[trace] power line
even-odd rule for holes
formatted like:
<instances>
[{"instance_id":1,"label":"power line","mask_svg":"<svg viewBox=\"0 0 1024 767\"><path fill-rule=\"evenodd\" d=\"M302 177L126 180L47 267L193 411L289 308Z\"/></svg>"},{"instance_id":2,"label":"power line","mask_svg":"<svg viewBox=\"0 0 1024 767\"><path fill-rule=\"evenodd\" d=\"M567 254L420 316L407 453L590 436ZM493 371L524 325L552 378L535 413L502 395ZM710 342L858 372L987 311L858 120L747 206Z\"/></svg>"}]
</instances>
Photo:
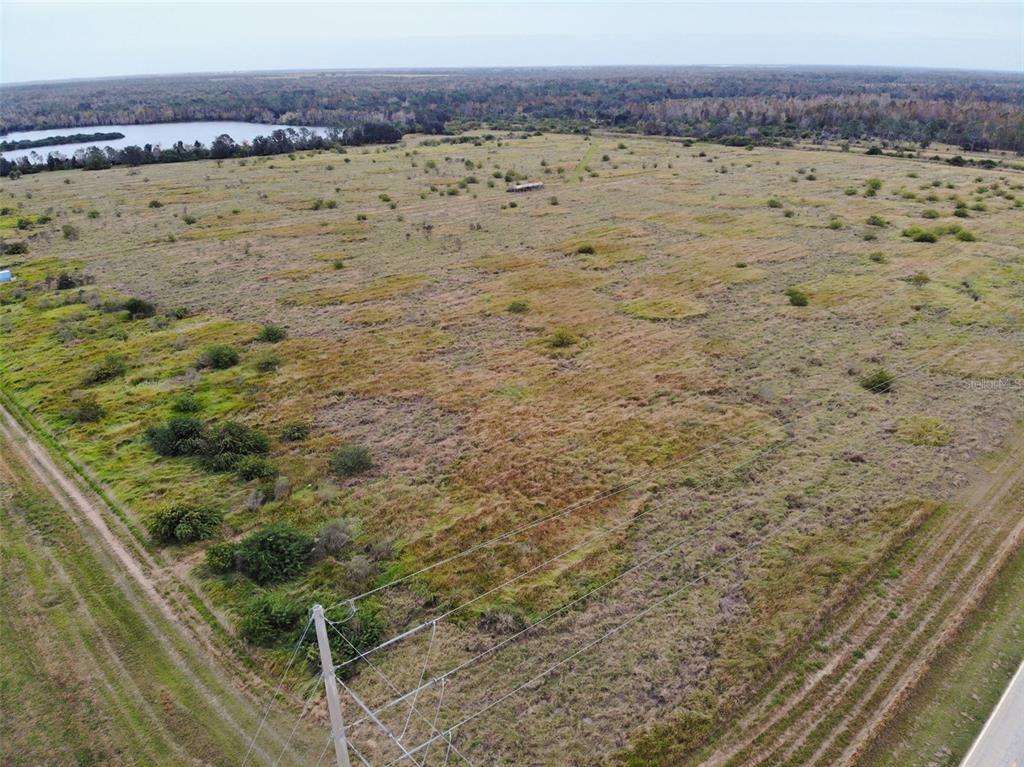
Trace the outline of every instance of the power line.
<instances>
[{"instance_id":1,"label":"power line","mask_svg":"<svg viewBox=\"0 0 1024 767\"><path fill-rule=\"evenodd\" d=\"M710 574L719 571L726 565L780 533L794 526L811 512L807 511L795 516L740 550L713 566L703 573L680 587L657 599L642 610L548 667L538 674L470 714L442 732L431 737L410 751L410 757L438 740L451 735L454 731L528 687L585 652L623 630L675 596L707 579ZM473 662L482 655L490 652L508 642L501 642L468 662ZM393 705L396 701L391 701L377 709L380 711ZM848 487L854 484L855 480L851 480L840 487ZM400 759L390 762L389 766L401 761L407 756L403 755ZM521 635L521 632L510 639Z\"/></svg>"},{"instance_id":2,"label":"power line","mask_svg":"<svg viewBox=\"0 0 1024 767\"><path fill-rule=\"evenodd\" d=\"M590 497L571 503L545 516L524 524L457 552L390 581L332 605L331 609L347 603L353 603L393 587L490 546L551 521L565 516L587 506L617 495L643 482L659 472L665 472L665 467L653 467L634 478ZM677 466L694 459L727 441L723 439L704 447L696 453L672 462L669 466ZM936 360L928 360L904 373L913 372L930 364L934 364ZM960 350L955 348L936 362L943 362ZM813 404L819 404L828 399L825 397ZM739 437L733 437L732 441L736 441Z\"/></svg>"},{"instance_id":3,"label":"power line","mask_svg":"<svg viewBox=\"0 0 1024 767\"><path fill-rule=\"evenodd\" d=\"M242 767L246 765L255 745L256 741L266 722L274 702L281 691L284 681L296 658L312 622L312 617L308 618L305 626L294 648L288 663L285 668L280 678L276 688L250 743L242 763Z\"/></svg>"},{"instance_id":4,"label":"power line","mask_svg":"<svg viewBox=\"0 0 1024 767\"><path fill-rule=\"evenodd\" d=\"M802 517L798 516L762 537L749 546L745 547L699 576L685 583L681 587L662 596L642 610L567 656L556 662L528 680L483 706L472 714L461 719L454 725L431 737L399 758L388 763L388 767L409 758L438 740L451 735L455 730L480 716L577 657L631 625L673 597L707 579L710 574L716 572L742 555L752 550L772 536L784 531L795 524Z\"/></svg>"},{"instance_id":5,"label":"power line","mask_svg":"<svg viewBox=\"0 0 1024 767\"><path fill-rule=\"evenodd\" d=\"M631 525L638 519L652 512L662 509L667 505L667 501L660 501L622 522L603 529L580 543L561 552L492 588L383 642L359 655L341 663L335 668L340 668L412 636L425 628L443 620L482 599L502 589L528 575L562 558L582 549L608 534ZM778 442L762 449L746 460L728 469L733 472L753 463L788 443ZM737 512L732 512L687 537L696 536L729 519ZM932 362L928 361L893 376L893 381L907 376ZM812 413L808 412L782 425L784 427L791 427L802 420L811 417ZM750 435L738 435L728 440L721 440L713 446L728 442L734 443ZM717 478L712 477L696 485L694 489L710 484ZM939 361L944 361L960 351L959 347L952 350ZM628 574L633 568L617 575L614 580ZM598 590L612 581L609 581L593 589Z\"/></svg>"}]
</instances>

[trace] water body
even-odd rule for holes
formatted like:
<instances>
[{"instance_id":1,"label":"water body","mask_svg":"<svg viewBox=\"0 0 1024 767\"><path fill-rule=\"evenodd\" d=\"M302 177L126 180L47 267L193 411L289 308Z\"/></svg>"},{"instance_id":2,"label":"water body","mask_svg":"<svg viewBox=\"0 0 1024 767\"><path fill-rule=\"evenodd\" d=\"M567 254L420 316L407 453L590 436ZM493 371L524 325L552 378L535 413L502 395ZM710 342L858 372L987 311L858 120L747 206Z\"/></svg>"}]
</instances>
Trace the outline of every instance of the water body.
<instances>
[{"instance_id":1,"label":"water body","mask_svg":"<svg viewBox=\"0 0 1024 767\"><path fill-rule=\"evenodd\" d=\"M198 141L208 147L218 135L229 134L237 143L250 142L258 135L269 135L275 129L297 128L301 126L290 126L228 121L202 121L127 125L105 125L12 132L1 137L6 141L30 140L77 133L118 132L124 134L125 138L116 140L56 145L3 152L2 156L11 162L23 157L28 157L34 162L43 162L49 154L57 152L66 157L71 157L78 150L93 146L119 148L134 145L142 147L148 144L169 148L180 141L188 145ZM328 128L309 126L309 130L319 133L326 133Z\"/></svg>"}]
</instances>

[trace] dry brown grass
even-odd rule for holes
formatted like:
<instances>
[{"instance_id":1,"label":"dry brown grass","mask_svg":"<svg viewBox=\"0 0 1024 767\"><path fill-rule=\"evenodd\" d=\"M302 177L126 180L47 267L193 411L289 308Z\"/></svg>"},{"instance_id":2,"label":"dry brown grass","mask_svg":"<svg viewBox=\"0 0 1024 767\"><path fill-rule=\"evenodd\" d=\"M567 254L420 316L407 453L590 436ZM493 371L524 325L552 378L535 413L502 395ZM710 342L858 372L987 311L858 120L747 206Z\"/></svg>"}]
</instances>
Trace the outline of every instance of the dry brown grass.
<instances>
[{"instance_id":1,"label":"dry brown grass","mask_svg":"<svg viewBox=\"0 0 1024 767\"><path fill-rule=\"evenodd\" d=\"M704 716L706 696L773 664L804 631L842 579L827 574L852 567L841 543L858 531L872 532L855 554L858 567L880 556L895 528L882 513L912 495L943 498L981 452L993 446L1015 418L1022 346L1024 257L1014 202L976 189L976 176L1023 196L1021 174L823 151L728 148L632 137L621 151L616 138L546 135L462 145L422 146L412 137L399 147L330 154L35 176L4 183L1 195L31 213L52 209L57 229L33 239L31 258L78 259L101 284L230 320L239 335L268 320L289 327L279 372L238 382L244 415L272 432L295 419L315 424L312 438L300 446L275 445L274 458L302 492L255 515L237 511L231 521L242 528L279 515L313 526L342 515L359 518L370 535L398 542L398 573L628 482L632 487L505 545L434 571L392 611L395 619L429 613L423 591L448 602L471 596L611 525L620 530L478 605L482 612L536 614L570 599L679 535L712 526L660 567L617 584L451 689L451 718L632 612L802 508L800 528L761 558L740 561L575 667L573 682L544 684L530 695L525 738L499 727L500 711L466 729L466 749L488 759L561 764L624 747L627 733L687 705ZM899 232L932 206L953 220L951 194L973 201L979 193L989 208L964 221L977 242L912 243ZM324 493L327 454L348 439L367 443L378 469ZM493 639L486 621L445 627L435 672ZM937 418L952 431L949 445L905 444L892 426L908 418ZM882 365L908 374L892 395L871 395L856 383L863 370ZM545 181L544 192L512 196L490 174L510 168ZM407 682L416 647L386 656L385 667ZM874 176L884 181L877 198L843 194ZM800 592L802 567L816 571L814 605ZM809 307L792 307L782 291L796 285L810 296ZM771 557L793 564L785 578L765 575ZM446 195L465 175L468 158L480 182ZM61 240L58 226L70 222L82 230L78 243ZM770 444L779 449L738 472L729 471ZM985 390L963 383L972 375L1008 383ZM46 384L21 371L16 385L37 391ZM771 634L749 645L725 638L755 635L763 625ZM359 682L371 699L387 692L365 676ZM314 198L338 199L337 209L310 210ZM891 222L883 229L862 224L873 213ZM765 607L792 620L764 624ZM915 201L898 192L929 184ZM185 206L200 222L188 227L180 218ZM83 206L102 211L95 221L74 209ZM765 204L777 196L793 217ZM920 271L930 276L926 285L906 281ZM527 303L526 312L508 312L513 300ZM559 330L573 342L552 345ZM814 167L814 182L796 170Z\"/></svg>"}]
</instances>

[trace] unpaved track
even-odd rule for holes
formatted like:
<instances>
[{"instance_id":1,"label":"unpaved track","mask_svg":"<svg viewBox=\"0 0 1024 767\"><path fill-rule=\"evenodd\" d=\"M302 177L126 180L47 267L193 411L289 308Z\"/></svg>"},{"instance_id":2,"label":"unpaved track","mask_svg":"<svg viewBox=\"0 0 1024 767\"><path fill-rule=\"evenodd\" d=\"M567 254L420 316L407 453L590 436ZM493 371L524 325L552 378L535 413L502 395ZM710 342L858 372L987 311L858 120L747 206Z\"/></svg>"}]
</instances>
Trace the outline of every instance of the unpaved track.
<instances>
[{"instance_id":1,"label":"unpaved track","mask_svg":"<svg viewBox=\"0 0 1024 767\"><path fill-rule=\"evenodd\" d=\"M100 498L69 477L45 448L0 403L0 443L3 447L2 461L19 463L80 529L87 533L86 539L95 543L114 574L125 584L124 594L173 660L175 666L215 713L217 720L206 725L233 732L239 744L238 761L240 765L271 696L270 688L221 645L205 620L188 601L187 595L191 587L179 580L173 571L131 540L130 532ZM263 727L248 764L273 764L285 745L300 706L279 703ZM298 742L314 740L302 728L282 764L304 764L312 760ZM107 648L111 663L119 663L115 649Z\"/></svg>"},{"instance_id":2,"label":"unpaved track","mask_svg":"<svg viewBox=\"0 0 1024 767\"><path fill-rule=\"evenodd\" d=\"M879 591L871 594L840 616L818 639L829 648L823 667L801 680L794 671L784 674L749 713L731 726L722 746L701 763L718 767L725 765L853 765L911 693L933 659L980 600L1006 560L1024 542L1024 509L1014 508L1011 491L1024 483L1024 440L1019 433L1011 438L1003 459L994 470L979 473L941 520L910 541L893 563L902 572Z\"/></svg>"}]
</instances>

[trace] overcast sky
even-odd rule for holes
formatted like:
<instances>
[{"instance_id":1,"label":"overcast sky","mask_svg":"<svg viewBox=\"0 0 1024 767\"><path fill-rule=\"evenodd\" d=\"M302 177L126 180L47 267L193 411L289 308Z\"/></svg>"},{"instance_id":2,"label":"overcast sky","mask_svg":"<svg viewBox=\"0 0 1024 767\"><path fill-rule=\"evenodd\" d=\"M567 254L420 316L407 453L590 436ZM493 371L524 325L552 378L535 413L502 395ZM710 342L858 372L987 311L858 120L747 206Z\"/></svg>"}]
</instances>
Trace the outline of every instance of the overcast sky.
<instances>
[{"instance_id":1,"label":"overcast sky","mask_svg":"<svg viewBox=\"0 0 1024 767\"><path fill-rule=\"evenodd\" d=\"M1001 2L682 2L377 2L373 3L225 2L0 2L0 82L159 73L282 69L650 64L655 65L884 65L1024 71L1024 0Z\"/></svg>"}]
</instances>

